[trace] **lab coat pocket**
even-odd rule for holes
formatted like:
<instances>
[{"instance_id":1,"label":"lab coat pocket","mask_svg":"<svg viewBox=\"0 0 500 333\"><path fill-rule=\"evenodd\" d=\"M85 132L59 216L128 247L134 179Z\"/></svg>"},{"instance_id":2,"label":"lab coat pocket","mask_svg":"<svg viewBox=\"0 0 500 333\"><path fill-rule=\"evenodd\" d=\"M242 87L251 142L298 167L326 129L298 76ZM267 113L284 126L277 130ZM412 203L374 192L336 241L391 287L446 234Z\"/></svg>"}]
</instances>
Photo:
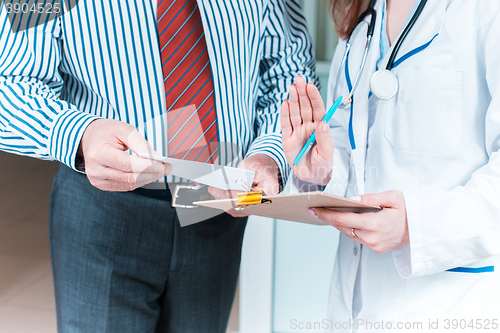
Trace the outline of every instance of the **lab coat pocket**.
<instances>
[{"instance_id":1,"label":"lab coat pocket","mask_svg":"<svg viewBox=\"0 0 500 333\"><path fill-rule=\"evenodd\" d=\"M385 102L387 107L385 134L386 138L395 148L405 150L418 152L435 153L449 152L461 142L462 81L463 73L457 70L418 70L397 68L393 71L399 79L399 91L395 97Z\"/></svg>"}]
</instances>

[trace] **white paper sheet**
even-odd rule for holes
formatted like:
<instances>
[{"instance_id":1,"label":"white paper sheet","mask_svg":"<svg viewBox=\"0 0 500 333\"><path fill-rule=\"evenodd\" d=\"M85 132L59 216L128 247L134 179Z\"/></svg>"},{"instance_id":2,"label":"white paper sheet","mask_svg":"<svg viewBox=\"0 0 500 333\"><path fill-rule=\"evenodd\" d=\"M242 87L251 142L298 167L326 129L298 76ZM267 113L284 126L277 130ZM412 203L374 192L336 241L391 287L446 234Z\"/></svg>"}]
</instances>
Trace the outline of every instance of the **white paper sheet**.
<instances>
[{"instance_id":1,"label":"white paper sheet","mask_svg":"<svg viewBox=\"0 0 500 333\"><path fill-rule=\"evenodd\" d=\"M140 153L138 156L170 164L172 167L171 175L188 179L195 182L225 190L235 190L248 191L251 187L253 183L255 172L248 170L240 169L232 167L209 164L153 155L146 153Z\"/></svg>"}]
</instances>

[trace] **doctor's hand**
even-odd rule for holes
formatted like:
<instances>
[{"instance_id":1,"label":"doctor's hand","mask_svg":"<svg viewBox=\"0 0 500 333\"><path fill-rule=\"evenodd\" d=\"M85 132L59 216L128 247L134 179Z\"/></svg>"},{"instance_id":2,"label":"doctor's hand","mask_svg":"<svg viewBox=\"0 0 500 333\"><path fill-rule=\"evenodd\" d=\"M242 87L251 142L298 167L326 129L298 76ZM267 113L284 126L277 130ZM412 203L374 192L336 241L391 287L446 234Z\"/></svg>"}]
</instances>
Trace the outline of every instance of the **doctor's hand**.
<instances>
[{"instance_id":1,"label":"doctor's hand","mask_svg":"<svg viewBox=\"0 0 500 333\"><path fill-rule=\"evenodd\" d=\"M132 125L114 120L100 119L94 121L87 127L81 140L79 149L85 163L85 172L91 184L99 190L124 192L133 190L168 175L172 171L171 165L140 157L130 155L126 152L129 148L136 154L141 153L156 154L148 143Z\"/></svg>"},{"instance_id":2,"label":"doctor's hand","mask_svg":"<svg viewBox=\"0 0 500 333\"><path fill-rule=\"evenodd\" d=\"M315 130L317 142L302 159L302 160L293 170L297 177L302 180L321 185L327 185L332 175L334 146L330 133L330 128L328 124L321 119L325 116L325 108L320 94L315 85L311 83L308 84L300 75L290 89L289 99L283 103L281 111L282 143L286 159L290 166L293 166L294 161Z\"/></svg>"},{"instance_id":3,"label":"doctor's hand","mask_svg":"<svg viewBox=\"0 0 500 333\"><path fill-rule=\"evenodd\" d=\"M253 190L257 191L262 190L268 195L275 195L279 193L280 186L279 181L280 173L279 168L274 160L266 155L260 154L256 154L248 157L238 164L238 168L255 171L255 176L253 184L248 184ZM208 192L216 199L221 199L236 198L239 191L226 191L212 187L209 187ZM240 217L247 216L246 214L238 213L231 211L226 212L234 217Z\"/></svg>"},{"instance_id":4,"label":"doctor's hand","mask_svg":"<svg viewBox=\"0 0 500 333\"><path fill-rule=\"evenodd\" d=\"M403 192L395 191L382 192L384 193L362 195L353 199L383 207L381 211L374 213L354 214L356 213L343 213L321 208L313 208L309 210L310 214L329 223L350 238L354 238L352 229L357 237L356 241L368 247L375 252L381 254L410 244L405 203Z\"/></svg>"}]
</instances>

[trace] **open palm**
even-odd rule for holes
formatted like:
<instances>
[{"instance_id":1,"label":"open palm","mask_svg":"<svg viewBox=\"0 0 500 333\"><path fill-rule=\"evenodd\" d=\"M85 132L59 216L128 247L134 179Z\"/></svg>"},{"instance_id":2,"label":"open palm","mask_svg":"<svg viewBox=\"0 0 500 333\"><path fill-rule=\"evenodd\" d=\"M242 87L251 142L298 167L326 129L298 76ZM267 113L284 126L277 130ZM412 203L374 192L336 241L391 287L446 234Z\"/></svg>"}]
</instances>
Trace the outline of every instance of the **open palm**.
<instances>
[{"instance_id":1,"label":"open palm","mask_svg":"<svg viewBox=\"0 0 500 333\"><path fill-rule=\"evenodd\" d=\"M330 129L328 124L321 119L325 116L325 108L320 94L317 88L311 83L308 84L300 75L290 89L289 100L283 103L281 111L282 142L287 162L293 167L294 161L312 134L316 129L316 138L317 142L302 159L302 160L294 169L294 173L302 180L321 185L325 185L330 181L333 165L333 158L334 148L333 141L330 134Z\"/></svg>"}]
</instances>

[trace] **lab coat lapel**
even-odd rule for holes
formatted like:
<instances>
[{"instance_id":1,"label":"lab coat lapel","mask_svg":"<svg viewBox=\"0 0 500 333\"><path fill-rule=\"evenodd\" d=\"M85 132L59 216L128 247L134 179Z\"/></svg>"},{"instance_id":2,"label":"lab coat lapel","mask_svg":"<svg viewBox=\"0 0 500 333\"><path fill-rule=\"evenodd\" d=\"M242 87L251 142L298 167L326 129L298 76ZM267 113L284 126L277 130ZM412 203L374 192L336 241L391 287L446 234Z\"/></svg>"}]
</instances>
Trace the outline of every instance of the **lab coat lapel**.
<instances>
[{"instance_id":1,"label":"lab coat lapel","mask_svg":"<svg viewBox=\"0 0 500 333\"><path fill-rule=\"evenodd\" d=\"M348 189L347 195L364 194L365 190L364 183L365 164L367 140L368 128L368 119L369 109L368 98L370 90L369 84L372 75L376 69L376 64L380 56L380 36L382 17L383 1L378 1L375 7L377 14L376 24L369 54L368 54L364 71L360 79L359 85L354 97L353 128L356 145L356 149L351 152L351 165L355 166L351 172L350 177L355 179L357 188L352 188ZM366 41L366 34L358 34L351 53L349 69L353 76L358 71Z\"/></svg>"},{"instance_id":2,"label":"lab coat lapel","mask_svg":"<svg viewBox=\"0 0 500 333\"><path fill-rule=\"evenodd\" d=\"M369 102L378 103L374 96L368 99L368 94L370 91L369 83L372 75L376 70L376 64L380 56L380 35L382 24L382 16L384 1L379 0L375 6L377 17L375 32L372 40L371 49L368 56L365 69L360 79L359 85L354 98L354 105L353 128L356 144L356 149L351 152L351 165L354 166L350 176L355 178L357 188L348 189L347 195L363 194L365 191L364 182L365 164L367 143L368 125ZM397 59L408 52L431 41L434 37L440 31L444 21L445 13L448 1L444 0L429 0L422 13L402 45L398 54ZM359 67L355 68L361 63L362 52L366 39L366 35L358 34L356 41L351 54L349 68L351 73L355 74ZM382 68L385 67L395 44L394 42L390 51L386 55L382 64Z\"/></svg>"},{"instance_id":3,"label":"lab coat lapel","mask_svg":"<svg viewBox=\"0 0 500 333\"><path fill-rule=\"evenodd\" d=\"M445 15L448 4L448 0L429 0L425 6L420 16L402 44L396 57L396 61L409 52L432 41L435 36L440 32L444 21ZM391 46L390 50L386 54L380 68L385 68L389 60L391 54L397 42L397 41L394 41ZM404 29L404 27L398 37L398 41ZM380 13L382 13L382 6L380 9ZM383 1L379 1L379 3L383 3ZM378 31L380 36L380 29Z\"/></svg>"}]
</instances>

